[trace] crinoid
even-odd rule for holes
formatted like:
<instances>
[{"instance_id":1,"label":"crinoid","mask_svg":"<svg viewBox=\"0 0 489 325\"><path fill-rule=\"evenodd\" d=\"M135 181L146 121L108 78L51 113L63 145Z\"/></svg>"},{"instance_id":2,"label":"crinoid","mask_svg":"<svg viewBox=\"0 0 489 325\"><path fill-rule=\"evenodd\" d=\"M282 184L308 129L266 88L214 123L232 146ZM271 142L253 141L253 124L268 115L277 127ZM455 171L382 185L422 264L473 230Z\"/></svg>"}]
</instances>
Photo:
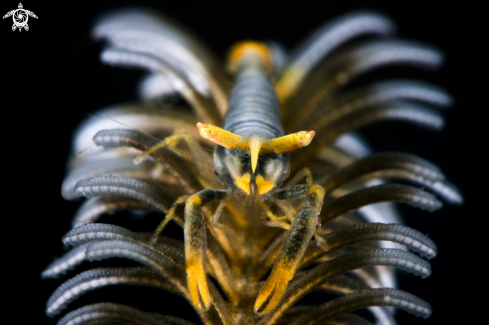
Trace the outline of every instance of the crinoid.
<instances>
[{"instance_id":1,"label":"crinoid","mask_svg":"<svg viewBox=\"0 0 489 325\"><path fill-rule=\"evenodd\" d=\"M461 204L462 196L435 165L413 154L398 152L371 153L359 137L350 133L361 127L384 120L398 120L437 130L443 126L443 118L435 108L450 105L451 97L438 87L417 81L401 79L383 81L350 90L344 87L357 77L379 67L401 64L431 69L440 66L444 58L434 47L393 38L393 22L378 13L363 11L345 15L319 28L289 55L278 43L249 41L237 43L229 52L228 75L206 48L180 26L150 11L133 10L114 13L100 19L93 30L94 37L108 42L100 59L110 65L145 68L151 73L140 87L143 103L105 109L84 123L75 136L72 160L62 188L63 197L70 200L81 196L88 197L73 219L72 228L63 238L63 243L74 247L44 270L44 278L59 278L85 261L119 258L135 261L139 266L103 267L87 270L64 282L48 300L46 312L51 318L65 311L70 303L89 291L112 285L148 286L170 292L187 299L205 324L367 324L365 317L351 312L367 307L379 324L394 324L395 307L426 319L432 312L429 303L396 287L394 267L426 278L432 273L427 260L436 256L438 250L432 240L416 230L403 226L392 202L403 202L428 211L438 210L444 202ZM106 302L87 305L67 313L58 324L191 324L183 319L142 310L117 303ZM121 210L158 211L163 221L153 233L138 233L116 225L95 223L101 215ZM296 305L301 298L317 292L330 294L318 305ZM168 238L167 224L173 221L184 229L184 241ZM183 107L165 104L169 97L184 99Z\"/></svg>"}]
</instances>

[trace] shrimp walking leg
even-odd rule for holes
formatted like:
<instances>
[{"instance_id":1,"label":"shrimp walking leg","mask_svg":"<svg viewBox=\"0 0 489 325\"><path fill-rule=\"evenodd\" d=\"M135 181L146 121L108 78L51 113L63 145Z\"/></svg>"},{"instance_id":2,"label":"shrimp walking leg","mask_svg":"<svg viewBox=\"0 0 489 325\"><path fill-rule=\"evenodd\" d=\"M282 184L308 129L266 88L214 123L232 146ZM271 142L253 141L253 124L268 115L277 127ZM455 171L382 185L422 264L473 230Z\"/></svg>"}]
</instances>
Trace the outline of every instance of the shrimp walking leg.
<instances>
[{"instance_id":1,"label":"shrimp walking leg","mask_svg":"<svg viewBox=\"0 0 489 325\"><path fill-rule=\"evenodd\" d=\"M310 169L306 167L306 168L301 169L295 176L288 181L286 185L284 185L284 188L289 188L294 185L296 185L304 178L306 179L306 183L307 185L311 185L314 183L312 173Z\"/></svg>"},{"instance_id":2,"label":"shrimp walking leg","mask_svg":"<svg viewBox=\"0 0 489 325\"><path fill-rule=\"evenodd\" d=\"M155 145L151 147L147 150L138 155L134 160L134 163L138 164L142 162L147 159L150 155L160 148L167 147L171 148L176 146L180 140L185 140L189 147L192 153L195 151L198 146L195 140L189 133L184 130L176 130L172 135L167 137Z\"/></svg>"},{"instance_id":3,"label":"shrimp walking leg","mask_svg":"<svg viewBox=\"0 0 489 325\"><path fill-rule=\"evenodd\" d=\"M285 221L288 220L292 223L295 217L296 212L293 206L284 201L275 198L273 201L284 213L286 216L278 217L273 214L270 209L264 202L260 202L260 206L265 212L267 216L270 220L267 225L275 227L279 227L288 230L291 226ZM298 183L304 178L306 178L306 185L313 185L313 177L311 172L309 168L304 168L297 173L284 187L289 188L294 185Z\"/></svg>"},{"instance_id":4,"label":"shrimp walking leg","mask_svg":"<svg viewBox=\"0 0 489 325\"><path fill-rule=\"evenodd\" d=\"M193 159L196 168L194 172L202 177L201 181L205 182L204 186L213 188L219 184L214 183L208 181L214 177L214 172L211 167L210 170L204 166L205 162L209 160L209 158L202 147L200 147L195 138L191 134L184 130L176 130L172 135L167 137L135 157L134 162L135 164L139 164L144 161L155 152L159 149L166 147L174 151L180 141L184 140L188 147L189 153L185 153L178 149L179 154L187 155Z\"/></svg>"},{"instance_id":5,"label":"shrimp walking leg","mask_svg":"<svg viewBox=\"0 0 489 325\"><path fill-rule=\"evenodd\" d=\"M160 234L164 229L169 222L173 219L173 216L177 207L182 204L187 200L188 196L186 195L180 197L176 200L168 211L168 212L163 220L159 225L155 231L151 238L151 243L156 243L157 239Z\"/></svg>"},{"instance_id":6,"label":"shrimp walking leg","mask_svg":"<svg viewBox=\"0 0 489 325\"><path fill-rule=\"evenodd\" d=\"M185 209L185 221L184 226L185 248L186 269L187 277L187 284L192 304L197 308L201 310L207 310L210 306L211 301L205 269L206 243L205 232L205 225L202 214L202 207L210 203L224 199L227 195L227 191L209 189L205 189L191 196L186 200Z\"/></svg>"},{"instance_id":7,"label":"shrimp walking leg","mask_svg":"<svg viewBox=\"0 0 489 325\"><path fill-rule=\"evenodd\" d=\"M309 168L303 168L283 187L288 188L295 185L305 178L307 185L313 185L314 182L312 173ZM292 224L294 219L297 212L291 204L286 201L280 200L276 198L273 201L285 214L286 217ZM278 217L272 218L270 217L272 221L268 223L269 225L283 228L287 230L290 228L290 225L283 221L283 218ZM325 245L324 239L318 234L317 230L315 230L314 235L319 245L322 247ZM267 215L269 217L271 213L268 208Z\"/></svg>"},{"instance_id":8,"label":"shrimp walking leg","mask_svg":"<svg viewBox=\"0 0 489 325\"><path fill-rule=\"evenodd\" d=\"M295 199L304 199L305 201L301 208L301 210L295 218L289 232L287 239L282 247L271 274L262 288L255 302L254 309L256 313L262 315L266 314L275 308L279 303L287 287L289 282L293 277L318 224L318 215L321 209L324 195L324 188L318 185L297 185L288 189L276 192L275 197L280 200Z\"/></svg>"}]
</instances>

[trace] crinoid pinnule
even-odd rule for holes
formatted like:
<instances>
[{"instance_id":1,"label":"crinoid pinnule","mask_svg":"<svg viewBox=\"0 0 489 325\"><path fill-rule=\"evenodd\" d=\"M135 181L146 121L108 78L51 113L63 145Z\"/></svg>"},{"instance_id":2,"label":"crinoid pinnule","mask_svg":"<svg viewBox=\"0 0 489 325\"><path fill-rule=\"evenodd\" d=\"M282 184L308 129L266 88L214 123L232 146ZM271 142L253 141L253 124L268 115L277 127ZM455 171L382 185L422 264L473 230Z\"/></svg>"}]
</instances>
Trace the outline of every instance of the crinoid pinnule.
<instances>
[{"instance_id":1,"label":"crinoid pinnule","mask_svg":"<svg viewBox=\"0 0 489 325\"><path fill-rule=\"evenodd\" d=\"M62 188L63 197L70 200L81 196L87 198L73 219L72 228L63 238L63 243L73 247L66 255L52 263L43 273L44 278L60 278L83 263L116 258L137 262L137 266L99 267L82 272L63 283L47 302L46 313L52 318L64 312L73 301L88 292L113 285L150 286L185 298L205 324L369 324L364 317L351 312L367 307L378 324L394 324L395 307L426 319L432 312L428 302L396 288L395 267L426 279L432 273L428 260L436 256L438 247L425 235L402 224L393 202L405 203L430 212L441 208L443 202L461 205L463 198L438 167L417 155L401 152L371 153L363 140L352 131L379 121L399 120L437 131L445 123L437 108L449 106L452 98L443 90L427 83L405 79L387 80L352 89L344 87L365 73L384 66L406 65L429 69L439 68L444 58L434 47L394 37L394 23L379 13L367 11L352 12L320 27L290 54L276 42L244 41L231 47L226 71L208 49L181 27L164 16L145 10L126 10L110 14L97 21L92 35L107 42L100 59L106 64L147 69L150 75L140 84L141 103L118 105L101 111L83 123L75 136L73 154ZM70 311L59 320L59 324L191 324L182 319L113 302L99 302ZM112 224L96 223L102 215L122 210L160 212L163 220L153 233L141 233ZM172 220L184 229L183 241L160 235ZM305 295L326 292L320 305L296 305ZM183 105L161 105L168 97L183 98Z\"/></svg>"}]
</instances>

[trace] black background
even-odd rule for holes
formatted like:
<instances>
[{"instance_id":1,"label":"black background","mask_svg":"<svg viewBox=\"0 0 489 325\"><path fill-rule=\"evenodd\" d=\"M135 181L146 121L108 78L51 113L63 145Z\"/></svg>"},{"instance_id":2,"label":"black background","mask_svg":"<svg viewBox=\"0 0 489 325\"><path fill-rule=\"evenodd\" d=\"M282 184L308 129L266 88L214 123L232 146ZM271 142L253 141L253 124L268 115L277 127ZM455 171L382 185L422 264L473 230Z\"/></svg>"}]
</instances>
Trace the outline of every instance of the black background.
<instances>
[{"instance_id":1,"label":"black background","mask_svg":"<svg viewBox=\"0 0 489 325\"><path fill-rule=\"evenodd\" d=\"M337 1L279 3L230 1L222 4L208 2L144 1L137 3L157 9L179 21L195 33L222 59L230 44L242 39L274 39L291 48L322 23L345 12L360 8L376 9L391 17L397 24L400 37L432 44L446 54L446 64L438 71L431 73L402 69L400 75L423 79L446 88L455 98L456 104L446 112L447 126L442 132L434 133L398 123L377 125L363 130L375 150L397 150L415 153L439 165L452 181L460 187L466 200L462 207L446 206L440 211L430 214L407 207L402 208L408 225L429 235L439 246L439 256L432 261L433 275L425 280L409 275L400 274L400 287L432 303L433 316L424 321L400 311L399 324L478 323L487 302L484 274L487 269L484 258L486 233L487 143L487 40L484 10L467 2L447 1L440 5L409 1L393 2L389 5L373 2ZM60 238L69 228L69 222L78 204L63 201L59 193L73 130L86 114L108 105L136 100L135 86L143 74L138 71L105 67L98 62L101 46L90 39L92 20L106 10L136 3L128 1L63 2L59 1L23 1L24 8L33 11L40 19L29 18L29 32L11 32L11 17L0 22L2 137L4 148L1 162L4 172L2 247L3 297L9 301L3 315L13 314L20 324L50 324L56 322L44 316L45 301L60 282L41 281L39 273L56 257L62 253ZM148 310L158 310L185 317L184 300L162 301L157 294L148 304ZM125 291L121 289L91 294L85 302L102 301L104 296ZM133 301L151 298L154 291L131 291ZM1 1L0 10L2 15L18 6L17 1ZM390 76L389 72L378 72L370 78ZM144 309L144 302L137 306Z\"/></svg>"}]
</instances>

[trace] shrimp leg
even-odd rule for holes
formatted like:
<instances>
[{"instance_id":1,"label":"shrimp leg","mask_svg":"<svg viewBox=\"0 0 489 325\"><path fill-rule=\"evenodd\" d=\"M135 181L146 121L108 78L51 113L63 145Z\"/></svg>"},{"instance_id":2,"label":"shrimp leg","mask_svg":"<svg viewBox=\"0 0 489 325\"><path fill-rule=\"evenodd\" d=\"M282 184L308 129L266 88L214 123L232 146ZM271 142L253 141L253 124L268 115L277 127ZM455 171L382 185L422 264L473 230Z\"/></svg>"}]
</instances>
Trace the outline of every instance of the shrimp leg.
<instances>
[{"instance_id":1,"label":"shrimp leg","mask_svg":"<svg viewBox=\"0 0 489 325\"><path fill-rule=\"evenodd\" d=\"M323 203L324 191L323 187L316 185L297 185L285 190L279 191L274 196L280 200L285 200L293 198L298 199L306 199L295 219L289 231L288 237L283 245L270 275L259 293L254 306L255 313L262 315L266 314L273 310L279 303L287 287L289 282L293 277L315 231L318 221L318 217Z\"/></svg>"},{"instance_id":2,"label":"shrimp leg","mask_svg":"<svg viewBox=\"0 0 489 325\"><path fill-rule=\"evenodd\" d=\"M187 285L190 295L191 302L195 308L202 310L206 310L210 308L211 299L207 282L207 278L205 270L206 242L205 233L205 225L202 214L202 207L210 203L224 199L228 195L226 191L221 190L205 189L189 197L186 202L185 207L185 220L184 227L185 249L186 268L187 278Z\"/></svg>"}]
</instances>

